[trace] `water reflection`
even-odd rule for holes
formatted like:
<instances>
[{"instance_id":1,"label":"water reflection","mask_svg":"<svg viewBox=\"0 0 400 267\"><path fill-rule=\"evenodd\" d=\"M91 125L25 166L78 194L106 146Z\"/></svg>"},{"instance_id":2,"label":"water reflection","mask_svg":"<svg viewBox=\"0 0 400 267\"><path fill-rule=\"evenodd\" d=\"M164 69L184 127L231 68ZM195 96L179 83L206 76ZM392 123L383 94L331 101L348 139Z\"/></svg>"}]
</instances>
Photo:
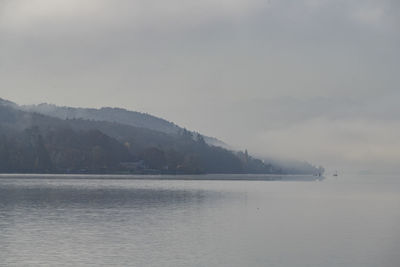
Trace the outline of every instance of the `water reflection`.
<instances>
[{"instance_id":1,"label":"water reflection","mask_svg":"<svg viewBox=\"0 0 400 267\"><path fill-rule=\"evenodd\" d=\"M345 179L325 180L321 182L241 181L190 181L59 179L0 179L0 265L10 266L215 266L361 266L365 267L380 266L397 266L400 259L396 248L400 247L400 210L400 184L398 179L369 181Z\"/></svg>"},{"instance_id":2,"label":"water reflection","mask_svg":"<svg viewBox=\"0 0 400 267\"><path fill-rule=\"evenodd\" d=\"M63 187L44 187L28 187L0 188L0 207L5 208L11 206L31 208L99 208L119 208L140 206L141 207L164 207L170 205L178 205L183 204L187 205L193 202L202 202L206 197L209 201L218 196L212 192L208 192L197 190L152 189L140 188L85 188Z\"/></svg>"},{"instance_id":3,"label":"water reflection","mask_svg":"<svg viewBox=\"0 0 400 267\"><path fill-rule=\"evenodd\" d=\"M63 263L60 265L133 266L140 266L146 262L149 263L149 256L155 251L160 251L183 238L201 234L204 229L191 229L186 226L205 221L208 215L203 213L207 207L218 208L217 202L234 194L196 188L190 185L182 186L167 183L160 186L158 182L138 181L52 180L0 180L0 258L5 265L34 265Z\"/></svg>"}]
</instances>

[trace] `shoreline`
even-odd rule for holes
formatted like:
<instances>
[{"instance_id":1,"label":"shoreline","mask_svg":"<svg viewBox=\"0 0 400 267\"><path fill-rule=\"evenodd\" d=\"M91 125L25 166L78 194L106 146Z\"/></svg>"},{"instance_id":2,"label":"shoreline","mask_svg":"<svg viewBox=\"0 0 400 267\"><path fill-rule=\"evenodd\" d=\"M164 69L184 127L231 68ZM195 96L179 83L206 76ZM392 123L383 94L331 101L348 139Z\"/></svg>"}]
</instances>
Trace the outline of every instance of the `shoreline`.
<instances>
[{"instance_id":1,"label":"shoreline","mask_svg":"<svg viewBox=\"0 0 400 267\"><path fill-rule=\"evenodd\" d=\"M79 180L79 179L102 180L172 180L203 181L257 181L316 181L325 179L325 176L318 176L303 174L177 174L173 175L169 174L99 174L17 174L15 173L9 174L0 174L0 179L55 179L53 180L61 179L74 179Z\"/></svg>"}]
</instances>

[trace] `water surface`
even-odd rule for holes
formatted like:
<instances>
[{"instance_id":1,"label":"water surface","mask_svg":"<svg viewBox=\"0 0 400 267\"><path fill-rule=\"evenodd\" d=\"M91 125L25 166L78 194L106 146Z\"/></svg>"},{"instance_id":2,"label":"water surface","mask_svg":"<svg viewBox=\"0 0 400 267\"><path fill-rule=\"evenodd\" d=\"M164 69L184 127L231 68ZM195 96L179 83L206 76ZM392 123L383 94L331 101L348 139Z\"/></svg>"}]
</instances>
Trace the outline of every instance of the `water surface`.
<instances>
[{"instance_id":1,"label":"water surface","mask_svg":"<svg viewBox=\"0 0 400 267\"><path fill-rule=\"evenodd\" d=\"M5 266L227 266L364 266L400 266L400 177L390 176L350 176L330 177L322 181L257 181L233 180L192 180L190 175L183 180L116 179L112 177L78 177L31 177L2 176L0 180L0 263Z\"/></svg>"}]
</instances>

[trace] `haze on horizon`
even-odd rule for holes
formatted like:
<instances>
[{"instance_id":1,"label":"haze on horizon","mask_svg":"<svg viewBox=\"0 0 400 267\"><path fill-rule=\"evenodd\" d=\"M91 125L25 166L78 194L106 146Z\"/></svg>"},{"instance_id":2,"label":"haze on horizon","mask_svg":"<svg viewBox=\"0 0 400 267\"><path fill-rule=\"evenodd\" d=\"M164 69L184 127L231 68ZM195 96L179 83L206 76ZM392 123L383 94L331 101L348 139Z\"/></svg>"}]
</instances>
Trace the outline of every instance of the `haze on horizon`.
<instances>
[{"instance_id":1,"label":"haze on horizon","mask_svg":"<svg viewBox=\"0 0 400 267\"><path fill-rule=\"evenodd\" d=\"M400 2L395 0L318 0L283 0L279 1L239 0L162 1L158 0L1 0L0 8L0 97L22 104L35 104L46 102L59 105L89 107L114 106L152 114L173 121L179 125L219 139L257 155L306 160L333 169L348 171L371 170L377 172L398 172L400 159L400 95L399 86L400 52Z\"/></svg>"}]
</instances>

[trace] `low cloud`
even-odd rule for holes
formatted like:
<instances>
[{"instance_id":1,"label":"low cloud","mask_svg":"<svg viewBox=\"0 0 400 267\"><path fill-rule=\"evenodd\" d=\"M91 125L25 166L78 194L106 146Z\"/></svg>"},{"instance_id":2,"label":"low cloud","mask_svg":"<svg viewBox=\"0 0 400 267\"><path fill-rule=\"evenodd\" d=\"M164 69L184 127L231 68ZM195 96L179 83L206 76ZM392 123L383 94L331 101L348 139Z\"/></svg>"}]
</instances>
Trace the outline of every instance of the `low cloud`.
<instances>
[{"instance_id":1,"label":"low cloud","mask_svg":"<svg viewBox=\"0 0 400 267\"><path fill-rule=\"evenodd\" d=\"M0 64L1 96L22 104L46 102L64 105L97 107L104 106L118 106L154 114L175 122L185 127L215 136L241 148L247 148L257 154L270 154L307 160L327 166L345 166L350 169L378 169L395 168L399 149L395 136L399 133L397 122L400 115L398 86L400 82L398 72L400 66L399 1L392 0L374 1L321 0L283 1L233 0L172 1L150 0L121 1L101 0L5 0L0 2Z\"/></svg>"}]
</instances>

